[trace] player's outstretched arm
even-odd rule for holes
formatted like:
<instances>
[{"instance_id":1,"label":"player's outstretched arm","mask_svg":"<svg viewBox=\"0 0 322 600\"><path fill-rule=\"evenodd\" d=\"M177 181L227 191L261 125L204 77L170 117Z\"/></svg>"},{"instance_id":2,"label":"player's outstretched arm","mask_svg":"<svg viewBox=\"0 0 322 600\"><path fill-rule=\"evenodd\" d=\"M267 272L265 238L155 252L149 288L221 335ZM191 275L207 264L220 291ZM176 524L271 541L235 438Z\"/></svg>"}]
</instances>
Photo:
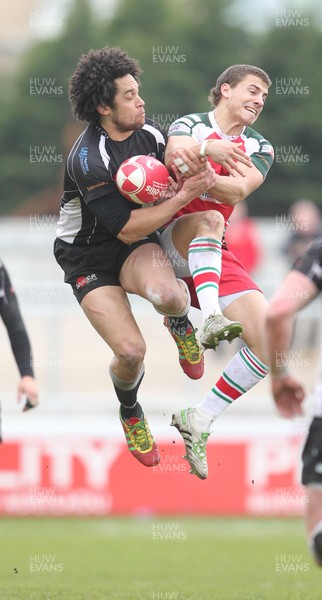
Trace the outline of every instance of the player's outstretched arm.
<instances>
[{"instance_id":1,"label":"player's outstretched arm","mask_svg":"<svg viewBox=\"0 0 322 600\"><path fill-rule=\"evenodd\" d=\"M0 309L0 315L7 330L11 345L12 350L21 378L17 391L18 403L26 396L26 402L23 409L25 411L37 405L38 403L38 388L33 373L31 347L28 335L20 310L17 297L15 293L8 273L3 264L0 265L4 276L4 290L5 302L1 302Z\"/></svg>"},{"instance_id":2,"label":"player's outstretched arm","mask_svg":"<svg viewBox=\"0 0 322 600\"><path fill-rule=\"evenodd\" d=\"M141 239L145 236L155 231L170 220L180 209L188 204L197 196L205 192L213 184L216 179L216 175L213 169L209 167L207 169L185 180L181 189L175 196L155 206L151 206L142 210L132 210L129 219L117 236L120 240L127 244L133 243Z\"/></svg>"},{"instance_id":3,"label":"player's outstretched arm","mask_svg":"<svg viewBox=\"0 0 322 600\"><path fill-rule=\"evenodd\" d=\"M267 339L271 374L271 388L277 409L284 418L293 418L302 414L302 405L305 395L304 387L288 370L291 342L295 317L297 312L313 300L318 293L317 287L307 276L293 269L286 277L270 302L266 322Z\"/></svg>"}]
</instances>

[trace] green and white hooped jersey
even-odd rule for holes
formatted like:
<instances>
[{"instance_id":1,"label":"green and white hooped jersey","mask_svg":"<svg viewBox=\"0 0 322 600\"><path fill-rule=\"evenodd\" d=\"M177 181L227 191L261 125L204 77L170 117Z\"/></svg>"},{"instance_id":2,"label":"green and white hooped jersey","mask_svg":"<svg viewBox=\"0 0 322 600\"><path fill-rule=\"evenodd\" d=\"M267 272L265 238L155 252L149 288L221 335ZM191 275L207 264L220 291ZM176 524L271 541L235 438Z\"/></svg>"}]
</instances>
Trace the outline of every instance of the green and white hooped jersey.
<instances>
[{"instance_id":1,"label":"green and white hooped jersey","mask_svg":"<svg viewBox=\"0 0 322 600\"><path fill-rule=\"evenodd\" d=\"M197 144L207 139L221 139L231 141L235 143L241 144L241 147L251 159L253 163L265 178L273 162L274 156L274 150L272 145L262 135L246 125L240 136L232 136L224 134L220 129L214 116L214 110L207 113L195 113L178 118L170 127L168 134L169 136L191 136ZM225 219L228 219L234 207L228 207L206 193L195 199L186 207L180 211L180 215L197 211L213 209L219 210L224 215ZM222 176L229 175L226 169L220 165L209 159L210 162L217 173Z\"/></svg>"}]
</instances>

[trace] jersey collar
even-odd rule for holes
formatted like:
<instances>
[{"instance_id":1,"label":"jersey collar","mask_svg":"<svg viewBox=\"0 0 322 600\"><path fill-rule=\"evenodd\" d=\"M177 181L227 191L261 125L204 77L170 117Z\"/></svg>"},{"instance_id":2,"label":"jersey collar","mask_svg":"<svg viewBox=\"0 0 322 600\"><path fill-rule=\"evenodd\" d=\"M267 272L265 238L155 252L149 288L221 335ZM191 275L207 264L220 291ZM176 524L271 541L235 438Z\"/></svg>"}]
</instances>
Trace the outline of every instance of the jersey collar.
<instances>
[{"instance_id":1,"label":"jersey collar","mask_svg":"<svg viewBox=\"0 0 322 600\"><path fill-rule=\"evenodd\" d=\"M214 114L214 110L210 111L209 111L208 115L210 123L211 123L212 127L220 137L222 139L232 141L232 140L240 138L243 134L246 128L246 126L244 126L244 127L239 135L234 136L228 135L222 132L215 118Z\"/></svg>"}]
</instances>

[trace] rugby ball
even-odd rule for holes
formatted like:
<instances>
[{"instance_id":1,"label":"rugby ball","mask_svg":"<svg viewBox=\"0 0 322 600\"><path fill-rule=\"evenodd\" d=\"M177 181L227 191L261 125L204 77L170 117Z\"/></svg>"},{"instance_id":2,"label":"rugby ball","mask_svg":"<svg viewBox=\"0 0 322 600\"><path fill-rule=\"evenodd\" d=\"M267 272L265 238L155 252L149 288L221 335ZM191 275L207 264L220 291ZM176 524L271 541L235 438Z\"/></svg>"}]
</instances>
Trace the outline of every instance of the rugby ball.
<instances>
[{"instance_id":1,"label":"rugby ball","mask_svg":"<svg viewBox=\"0 0 322 600\"><path fill-rule=\"evenodd\" d=\"M147 155L138 155L125 160L120 166L116 175L116 184L120 192L124 197L133 202L139 204L147 204L155 202L159 197L161 192L167 190L169 173L165 165L155 158Z\"/></svg>"}]
</instances>

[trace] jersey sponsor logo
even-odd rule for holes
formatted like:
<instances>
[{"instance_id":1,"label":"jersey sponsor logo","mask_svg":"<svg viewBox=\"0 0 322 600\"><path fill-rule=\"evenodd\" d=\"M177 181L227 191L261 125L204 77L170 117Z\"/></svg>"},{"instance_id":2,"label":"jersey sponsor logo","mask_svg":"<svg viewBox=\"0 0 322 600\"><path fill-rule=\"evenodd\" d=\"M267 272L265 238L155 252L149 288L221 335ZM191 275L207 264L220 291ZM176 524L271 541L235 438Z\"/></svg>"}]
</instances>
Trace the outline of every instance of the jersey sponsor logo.
<instances>
[{"instance_id":1,"label":"jersey sponsor logo","mask_svg":"<svg viewBox=\"0 0 322 600\"><path fill-rule=\"evenodd\" d=\"M174 132L181 131L179 132L190 134L191 132L191 128L188 126L180 122L181 123L174 124L170 126L168 134L170 135Z\"/></svg>"},{"instance_id":2,"label":"jersey sponsor logo","mask_svg":"<svg viewBox=\"0 0 322 600\"><path fill-rule=\"evenodd\" d=\"M79 153L80 163L81 168L84 175L87 175L88 171L89 173L88 158L88 147L82 147Z\"/></svg>"},{"instance_id":3,"label":"jersey sponsor logo","mask_svg":"<svg viewBox=\"0 0 322 600\"><path fill-rule=\"evenodd\" d=\"M263 146L261 148L261 152L263 152L269 154L274 157L274 151L273 147L269 144L263 144Z\"/></svg>"},{"instance_id":4,"label":"jersey sponsor logo","mask_svg":"<svg viewBox=\"0 0 322 600\"><path fill-rule=\"evenodd\" d=\"M220 201L219 201L208 193L209 192L204 192L206 193L200 194L199 198L204 201L209 201L213 202L221 204L220 203Z\"/></svg>"},{"instance_id":5,"label":"jersey sponsor logo","mask_svg":"<svg viewBox=\"0 0 322 600\"><path fill-rule=\"evenodd\" d=\"M78 290L84 287L94 281L97 281L97 277L95 273L92 273L92 274L85 276L80 276L76 281L76 289L78 289Z\"/></svg>"},{"instance_id":6,"label":"jersey sponsor logo","mask_svg":"<svg viewBox=\"0 0 322 600\"><path fill-rule=\"evenodd\" d=\"M109 182L102 181L104 182L99 182L90 186L86 187L86 190L89 191L96 189L100 187L102 187L106 185L109 185Z\"/></svg>"}]
</instances>

